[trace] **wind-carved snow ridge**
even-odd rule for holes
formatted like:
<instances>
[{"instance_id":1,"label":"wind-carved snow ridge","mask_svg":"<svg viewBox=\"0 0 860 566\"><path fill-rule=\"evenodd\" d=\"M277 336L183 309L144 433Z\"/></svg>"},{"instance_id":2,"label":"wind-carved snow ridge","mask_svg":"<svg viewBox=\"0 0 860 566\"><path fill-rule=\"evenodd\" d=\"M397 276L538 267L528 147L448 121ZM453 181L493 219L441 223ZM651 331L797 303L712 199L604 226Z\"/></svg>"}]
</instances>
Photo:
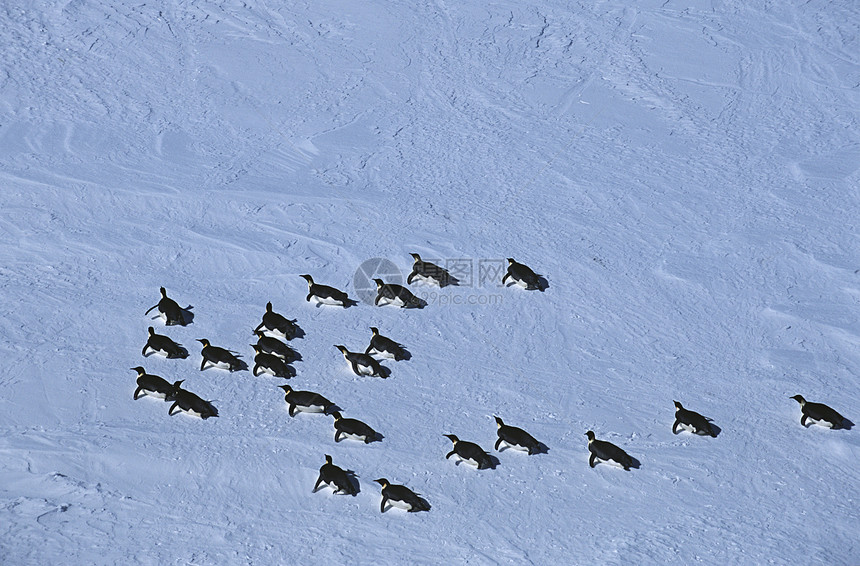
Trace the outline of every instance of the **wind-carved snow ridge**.
<instances>
[{"instance_id":1,"label":"wind-carved snow ridge","mask_svg":"<svg viewBox=\"0 0 860 566\"><path fill-rule=\"evenodd\" d=\"M482 2L254 4L230 0L157 5L98 1L11 6L0 14L0 297L0 564L290 564L858 564L859 430L802 426L797 395L830 406L855 424L860 419L857 218L859 77L854 4L650 3ZM268 304L303 330L288 342L301 356L284 378L208 367L201 372L201 339L239 353L252 370L256 329ZM288 412L281 385L320 394L382 436L369 444L336 435L332 415ZM168 415L172 403L146 395L134 401L138 366L211 402L219 416ZM365 353L373 329L404 347L410 356L384 360L386 379L355 374L334 345ZM409 487L431 504L428 512L381 511L381 478ZM327 455L359 483L355 497L312 489ZM589 468L588 431L625 451L641 465L626 472L604 461ZM424 309L375 306L376 278L404 286L428 303ZM496 417L533 435L546 451L496 450ZM499 461L486 470L445 458L453 445L445 433L476 444ZM144 312L159 300L159 287L194 315L189 324L168 326ZM309 304L304 273L358 302L349 308ZM674 401L713 420L717 438L676 430ZM150 326L189 350L186 359L141 354ZM501 283L511 257L545 278L544 292ZM458 284L412 280L413 253L450 271Z\"/></svg>"}]
</instances>

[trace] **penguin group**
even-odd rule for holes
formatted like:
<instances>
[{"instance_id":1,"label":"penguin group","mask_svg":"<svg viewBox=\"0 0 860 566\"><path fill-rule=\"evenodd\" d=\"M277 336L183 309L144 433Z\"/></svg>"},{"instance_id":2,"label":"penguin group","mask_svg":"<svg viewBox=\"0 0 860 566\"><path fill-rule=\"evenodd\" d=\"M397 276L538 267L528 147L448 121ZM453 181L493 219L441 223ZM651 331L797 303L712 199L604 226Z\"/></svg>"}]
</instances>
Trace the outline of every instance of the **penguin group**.
<instances>
[{"instance_id":1,"label":"penguin group","mask_svg":"<svg viewBox=\"0 0 860 566\"><path fill-rule=\"evenodd\" d=\"M272 303L267 301L261 322L252 331L258 342L250 345L254 353L253 376L267 375L288 380L298 375L292 364L303 359L288 342L305 335L298 322L274 311ZM352 441L368 445L382 441L385 437L369 425L355 418L343 416L341 407L315 391L295 389L287 384L280 384L287 413L292 419L301 413L322 415L333 419L333 442ZM183 388L183 380L170 381L145 371L142 366L135 366L137 377L133 398L151 397L171 403L168 415L181 412L204 419L218 416L218 411L212 403ZM371 334L367 348L352 351L341 343L334 346L343 357L349 370L357 377L387 378L392 372L379 360L405 361L413 356L404 345L382 334L377 326L368 326ZM639 461L619 446L597 436L593 430L586 430L588 463L591 468L606 463L628 471L640 467ZM507 424L498 416L493 416L496 426L495 451L500 454L510 449L532 455L548 453L549 448L523 429ZM501 461L475 442L462 440L455 434L442 434L450 443L450 449L443 458L482 470L494 470ZM406 486L392 483L383 477L373 480L381 486L381 513L393 507L410 512L429 511L431 507L427 500ZM327 485L336 494L355 496L360 492L357 473L334 465L332 456L326 454L312 493ZM800 423L804 428L814 424L831 429L850 428L853 424L829 406L796 395L790 398L800 403ZM686 408L678 401L673 401L675 411L671 430L673 434L689 433L697 436L717 438L721 431L712 419ZM199 371L220 368L233 373L250 369L237 351L212 345L207 338L199 338L201 359ZM423 309L428 304L403 285L373 279L378 289L373 305ZM406 284L417 282L443 287L459 285L459 280L445 269L412 252L413 266ZM549 287L546 279L524 264L509 257L507 269L501 279L502 285L543 292ZM305 300L319 306L347 308L358 305L345 291L315 282L311 275L303 274L309 288ZM169 359L187 359L190 355L186 348L168 336L159 334L150 325L142 356L157 354ZM192 322L191 307L182 308L160 287L161 299L146 314L156 309L165 326L186 326Z\"/></svg>"}]
</instances>

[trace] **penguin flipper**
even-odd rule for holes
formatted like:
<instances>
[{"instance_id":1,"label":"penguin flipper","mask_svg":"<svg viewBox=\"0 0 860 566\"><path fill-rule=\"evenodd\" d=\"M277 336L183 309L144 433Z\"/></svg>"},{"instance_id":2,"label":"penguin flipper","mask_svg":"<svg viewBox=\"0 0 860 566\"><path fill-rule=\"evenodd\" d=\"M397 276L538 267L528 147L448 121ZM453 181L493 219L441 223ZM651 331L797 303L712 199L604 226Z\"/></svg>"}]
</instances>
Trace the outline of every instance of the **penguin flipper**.
<instances>
[{"instance_id":1,"label":"penguin flipper","mask_svg":"<svg viewBox=\"0 0 860 566\"><path fill-rule=\"evenodd\" d=\"M407 284L411 284L413 279L417 275L417 271L413 270L407 278Z\"/></svg>"},{"instance_id":2,"label":"penguin flipper","mask_svg":"<svg viewBox=\"0 0 860 566\"><path fill-rule=\"evenodd\" d=\"M453 450L446 455L446 460L450 458L452 455L456 454L456 450Z\"/></svg>"},{"instance_id":3,"label":"penguin flipper","mask_svg":"<svg viewBox=\"0 0 860 566\"><path fill-rule=\"evenodd\" d=\"M178 402L174 402L171 406L168 412L169 415L172 416L175 414L174 408L175 410L178 406Z\"/></svg>"},{"instance_id":4,"label":"penguin flipper","mask_svg":"<svg viewBox=\"0 0 860 566\"><path fill-rule=\"evenodd\" d=\"M322 474L320 474L316 482L312 491L312 493L316 493L320 484L323 480Z\"/></svg>"},{"instance_id":5,"label":"penguin flipper","mask_svg":"<svg viewBox=\"0 0 860 566\"><path fill-rule=\"evenodd\" d=\"M357 375L361 375L360 370L359 372L358 366L356 362L351 362L352 371Z\"/></svg>"},{"instance_id":6,"label":"penguin flipper","mask_svg":"<svg viewBox=\"0 0 860 566\"><path fill-rule=\"evenodd\" d=\"M260 369L260 365L259 364L255 364L254 369L253 367L252 373L254 376L258 376L258 370Z\"/></svg>"},{"instance_id":7,"label":"penguin flipper","mask_svg":"<svg viewBox=\"0 0 860 566\"><path fill-rule=\"evenodd\" d=\"M498 451L500 445L503 440L501 437L499 437L496 442L494 448L494 449Z\"/></svg>"},{"instance_id":8,"label":"penguin flipper","mask_svg":"<svg viewBox=\"0 0 860 566\"><path fill-rule=\"evenodd\" d=\"M134 400L136 400L139 398L139 394L141 393L143 389L142 387L139 387L135 390L134 395Z\"/></svg>"},{"instance_id":9,"label":"penguin flipper","mask_svg":"<svg viewBox=\"0 0 860 566\"><path fill-rule=\"evenodd\" d=\"M296 406L294 404L290 404L289 407L288 411L290 416L294 418Z\"/></svg>"},{"instance_id":10,"label":"penguin flipper","mask_svg":"<svg viewBox=\"0 0 860 566\"><path fill-rule=\"evenodd\" d=\"M313 295L312 293L308 293L307 298L306 296L306 301L309 302L310 302L311 298Z\"/></svg>"},{"instance_id":11,"label":"penguin flipper","mask_svg":"<svg viewBox=\"0 0 860 566\"><path fill-rule=\"evenodd\" d=\"M805 414L803 414L800 421L802 426L806 427L807 426L806 422L807 423L808 416Z\"/></svg>"},{"instance_id":12,"label":"penguin flipper","mask_svg":"<svg viewBox=\"0 0 860 566\"><path fill-rule=\"evenodd\" d=\"M147 342L143 348L141 354L142 356L146 357L146 353L148 348L150 347L149 343Z\"/></svg>"},{"instance_id":13,"label":"penguin flipper","mask_svg":"<svg viewBox=\"0 0 860 566\"><path fill-rule=\"evenodd\" d=\"M201 363L200 371L203 371L205 367L206 361L207 361L205 357L204 357Z\"/></svg>"},{"instance_id":14,"label":"penguin flipper","mask_svg":"<svg viewBox=\"0 0 860 566\"><path fill-rule=\"evenodd\" d=\"M594 468L595 466L596 460L596 456L593 454L591 454L589 458L589 464L591 468Z\"/></svg>"},{"instance_id":15,"label":"penguin flipper","mask_svg":"<svg viewBox=\"0 0 860 566\"><path fill-rule=\"evenodd\" d=\"M339 442L342 431L340 430L336 430L334 438L335 442Z\"/></svg>"},{"instance_id":16,"label":"penguin flipper","mask_svg":"<svg viewBox=\"0 0 860 566\"><path fill-rule=\"evenodd\" d=\"M385 506L388 501L388 497L387 496L383 496L380 507L381 514L385 512Z\"/></svg>"},{"instance_id":17,"label":"penguin flipper","mask_svg":"<svg viewBox=\"0 0 860 566\"><path fill-rule=\"evenodd\" d=\"M145 313L145 315L147 315L154 309L158 307L158 304L155 305L147 310Z\"/></svg>"},{"instance_id":18,"label":"penguin flipper","mask_svg":"<svg viewBox=\"0 0 860 566\"><path fill-rule=\"evenodd\" d=\"M507 280L510 276L510 273L507 273L503 276L502 281L503 285L505 284Z\"/></svg>"},{"instance_id":19,"label":"penguin flipper","mask_svg":"<svg viewBox=\"0 0 860 566\"><path fill-rule=\"evenodd\" d=\"M264 322L262 322L255 328L254 332L258 332L259 331L262 326L263 328Z\"/></svg>"},{"instance_id":20,"label":"penguin flipper","mask_svg":"<svg viewBox=\"0 0 860 566\"><path fill-rule=\"evenodd\" d=\"M676 419L673 425L672 430L673 434L678 434L678 426L680 425L680 421Z\"/></svg>"}]
</instances>

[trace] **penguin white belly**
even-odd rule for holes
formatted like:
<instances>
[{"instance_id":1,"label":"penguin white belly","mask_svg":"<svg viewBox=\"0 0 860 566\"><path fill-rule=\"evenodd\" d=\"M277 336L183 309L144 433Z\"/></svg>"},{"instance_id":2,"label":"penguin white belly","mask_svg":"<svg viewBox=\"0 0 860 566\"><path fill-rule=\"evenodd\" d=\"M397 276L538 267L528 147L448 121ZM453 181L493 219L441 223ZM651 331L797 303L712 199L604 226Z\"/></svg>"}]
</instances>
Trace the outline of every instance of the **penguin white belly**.
<instances>
[{"instance_id":1,"label":"penguin white belly","mask_svg":"<svg viewBox=\"0 0 860 566\"><path fill-rule=\"evenodd\" d=\"M426 275L420 274L416 274L413 278L413 282L418 281L424 285L432 285L439 286L439 282L434 278Z\"/></svg>"},{"instance_id":2,"label":"penguin white belly","mask_svg":"<svg viewBox=\"0 0 860 566\"><path fill-rule=\"evenodd\" d=\"M339 300L332 297L321 297L314 294L311 298L315 300L319 304L323 305L336 306L343 306L343 302Z\"/></svg>"},{"instance_id":3,"label":"penguin white belly","mask_svg":"<svg viewBox=\"0 0 860 566\"><path fill-rule=\"evenodd\" d=\"M389 499L387 503L393 507L403 510L408 511L412 509L412 505L405 501Z\"/></svg>"},{"instance_id":4,"label":"penguin white belly","mask_svg":"<svg viewBox=\"0 0 860 566\"><path fill-rule=\"evenodd\" d=\"M152 397L156 399L164 400L167 398L167 394L161 392L145 389L141 389L141 396Z\"/></svg>"},{"instance_id":5,"label":"penguin white belly","mask_svg":"<svg viewBox=\"0 0 860 566\"><path fill-rule=\"evenodd\" d=\"M834 424L829 421L825 420L816 420L811 417L807 417L807 422L813 424L826 428L830 429L834 428Z\"/></svg>"},{"instance_id":6,"label":"penguin white belly","mask_svg":"<svg viewBox=\"0 0 860 566\"><path fill-rule=\"evenodd\" d=\"M356 367L358 370L359 375L372 375L374 374L374 370L372 366L367 365L363 365L356 363Z\"/></svg>"},{"instance_id":7,"label":"penguin white belly","mask_svg":"<svg viewBox=\"0 0 860 566\"><path fill-rule=\"evenodd\" d=\"M259 367L260 373L264 373L273 376L277 376L277 371L276 373L273 369L269 367L264 365L260 365Z\"/></svg>"},{"instance_id":8,"label":"penguin white belly","mask_svg":"<svg viewBox=\"0 0 860 566\"><path fill-rule=\"evenodd\" d=\"M225 362L212 362L211 360L207 360L207 367L213 367L215 368L229 370L230 368L230 364Z\"/></svg>"},{"instance_id":9,"label":"penguin white belly","mask_svg":"<svg viewBox=\"0 0 860 566\"><path fill-rule=\"evenodd\" d=\"M699 434L693 425L688 424L681 422L680 421L676 429L680 430L687 431L694 434Z\"/></svg>"},{"instance_id":10,"label":"penguin white belly","mask_svg":"<svg viewBox=\"0 0 860 566\"><path fill-rule=\"evenodd\" d=\"M179 406L177 406L177 411L188 415L193 417L202 418L202 413L195 411L192 409L184 409Z\"/></svg>"},{"instance_id":11,"label":"penguin white belly","mask_svg":"<svg viewBox=\"0 0 860 566\"><path fill-rule=\"evenodd\" d=\"M379 306L391 305L398 307L402 307L406 304L400 297L396 297L392 299L387 297L382 297L379 301Z\"/></svg>"},{"instance_id":12,"label":"penguin white belly","mask_svg":"<svg viewBox=\"0 0 860 566\"><path fill-rule=\"evenodd\" d=\"M306 406L296 405L295 412L316 413L323 413L326 409L322 406L316 405Z\"/></svg>"},{"instance_id":13,"label":"penguin white belly","mask_svg":"<svg viewBox=\"0 0 860 566\"><path fill-rule=\"evenodd\" d=\"M510 443L504 440L502 440L502 444L503 444L513 449L518 451L529 452L529 448L528 447L517 444Z\"/></svg>"},{"instance_id":14,"label":"penguin white belly","mask_svg":"<svg viewBox=\"0 0 860 566\"><path fill-rule=\"evenodd\" d=\"M396 356L392 353L386 350L379 350L373 347L369 352L369 354L389 359L395 359Z\"/></svg>"},{"instance_id":15,"label":"penguin white belly","mask_svg":"<svg viewBox=\"0 0 860 566\"><path fill-rule=\"evenodd\" d=\"M344 432L340 432L340 437L364 442L366 440L366 436L357 434Z\"/></svg>"},{"instance_id":16,"label":"penguin white belly","mask_svg":"<svg viewBox=\"0 0 860 566\"><path fill-rule=\"evenodd\" d=\"M454 454L455 457L458 458L458 462L463 462L471 465L477 468L479 467L479 463L476 461L477 460L464 458L458 454Z\"/></svg>"},{"instance_id":17,"label":"penguin white belly","mask_svg":"<svg viewBox=\"0 0 860 566\"><path fill-rule=\"evenodd\" d=\"M510 279L508 280L513 281L514 285L512 286L518 286L524 289L528 289L528 283L520 279L516 278L512 276L508 278Z\"/></svg>"}]
</instances>

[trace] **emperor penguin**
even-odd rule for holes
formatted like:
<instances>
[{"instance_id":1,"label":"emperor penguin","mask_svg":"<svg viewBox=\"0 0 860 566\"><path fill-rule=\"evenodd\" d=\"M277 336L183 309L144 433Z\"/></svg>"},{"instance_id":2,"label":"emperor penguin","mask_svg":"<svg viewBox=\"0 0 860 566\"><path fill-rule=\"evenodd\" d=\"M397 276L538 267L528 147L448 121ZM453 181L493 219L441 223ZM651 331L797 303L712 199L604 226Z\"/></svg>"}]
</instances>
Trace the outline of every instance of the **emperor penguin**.
<instances>
[{"instance_id":1,"label":"emperor penguin","mask_svg":"<svg viewBox=\"0 0 860 566\"><path fill-rule=\"evenodd\" d=\"M790 398L800 403L802 415L800 423L806 428L808 421L826 428L837 429L845 427L846 420L843 416L833 409L825 404L807 401L800 395L796 395Z\"/></svg>"},{"instance_id":2,"label":"emperor penguin","mask_svg":"<svg viewBox=\"0 0 860 566\"><path fill-rule=\"evenodd\" d=\"M171 401L175 393L173 385L161 377L153 374L147 374L143 367L138 366L130 369L137 372L137 387L134 393L133 397L136 401L141 395L148 396Z\"/></svg>"},{"instance_id":3,"label":"emperor penguin","mask_svg":"<svg viewBox=\"0 0 860 566\"><path fill-rule=\"evenodd\" d=\"M260 372L266 373L275 377L279 377L289 379L295 376L295 370L288 365L279 357L262 351L259 345L251 345L256 354L254 360L255 364L252 371L253 375L258 376Z\"/></svg>"},{"instance_id":4,"label":"emperor penguin","mask_svg":"<svg viewBox=\"0 0 860 566\"><path fill-rule=\"evenodd\" d=\"M268 302L266 306L266 312L263 314L262 321L255 330L255 332L264 329L267 331L280 333L285 339L290 340L294 339L297 335L299 330L296 319L288 319L282 315L273 311L272 303Z\"/></svg>"},{"instance_id":5,"label":"emperor penguin","mask_svg":"<svg viewBox=\"0 0 860 566\"><path fill-rule=\"evenodd\" d=\"M330 415L334 417L334 423L335 433L334 438L335 442L340 442L342 437L358 440L363 442L369 444L378 438L378 433L368 425L363 422L356 419L342 417L341 413L337 411L333 411Z\"/></svg>"},{"instance_id":6,"label":"emperor penguin","mask_svg":"<svg viewBox=\"0 0 860 566\"><path fill-rule=\"evenodd\" d=\"M212 403L181 387L184 380L174 382L174 392L173 403L168 412L169 415L174 415L177 409L190 415L195 416L205 420L211 417L218 417L218 412Z\"/></svg>"},{"instance_id":7,"label":"emperor penguin","mask_svg":"<svg viewBox=\"0 0 860 566\"><path fill-rule=\"evenodd\" d=\"M172 298L168 298L165 287L160 287L161 298L157 304L147 310L145 314L149 314L154 309L158 309L159 314L164 319L166 326L177 325L186 326L184 311ZM189 306L186 310L192 308Z\"/></svg>"},{"instance_id":8,"label":"emperor penguin","mask_svg":"<svg viewBox=\"0 0 860 566\"><path fill-rule=\"evenodd\" d=\"M154 352L165 356L170 359L184 359L188 357L189 353L181 344L175 342L167 336L154 333L154 328L150 326L148 329L149 335L148 339L142 350L142 354L145 358L150 348Z\"/></svg>"},{"instance_id":9,"label":"emperor penguin","mask_svg":"<svg viewBox=\"0 0 860 566\"><path fill-rule=\"evenodd\" d=\"M529 290L544 290L542 285L541 276L535 273L532 269L525 265L517 262L512 258L506 258L509 264L506 273L502 279L502 285L506 284L507 280L510 279L515 283Z\"/></svg>"},{"instance_id":10,"label":"emperor penguin","mask_svg":"<svg viewBox=\"0 0 860 566\"><path fill-rule=\"evenodd\" d=\"M601 461L613 461L627 471L634 465L633 459L623 450L617 446L607 441L597 440L593 431L588 430L585 434L588 438L588 448L590 453L589 462L590 467L594 468L596 464Z\"/></svg>"},{"instance_id":11,"label":"emperor penguin","mask_svg":"<svg viewBox=\"0 0 860 566\"><path fill-rule=\"evenodd\" d=\"M301 360L301 356L298 352L288 345L276 338L265 335L262 331L257 330L253 332L258 338L257 344L264 353L275 355L282 359L287 363Z\"/></svg>"},{"instance_id":12,"label":"emperor penguin","mask_svg":"<svg viewBox=\"0 0 860 566\"><path fill-rule=\"evenodd\" d=\"M427 303L423 300L413 294L407 288L397 284L390 283L386 283L381 279L373 279L377 286L377 296L374 302L375 305L380 306L380 301L384 300L385 305L390 304L402 308L416 308L420 309L425 307Z\"/></svg>"},{"instance_id":13,"label":"emperor penguin","mask_svg":"<svg viewBox=\"0 0 860 566\"><path fill-rule=\"evenodd\" d=\"M526 451L529 455L538 454L541 450L542 446L538 441L523 429L505 424L500 417L494 416L496 422L498 438L494 447L498 452L502 442L517 450Z\"/></svg>"},{"instance_id":14,"label":"emperor penguin","mask_svg":"<svg viewBox=\"0 0 860 566\"><path fill-rule=\"evenodd\" d=\"M334 489L334 494L343 493L353 496L357 496L358 490L356 486L353 482L354 475L333 464L331 455L325 455L326 462L320 469L319 476L314 486L314 494L322 483Z\"/></svg>"},{"instance_id":15,"label":"emperor penguin","mask_svg":"<svg viewBox=\"0 0 860 566\"><path fill-rule=\"evenodd\" d=\"M352 370L356 375L361 376L367 375L375 377L386 378L387 373L380 363L368 354L364 353L348 351L346 347L342 345L334 345L342 354Z\"/></svg>"},{"instance_id":16,"label":"emperor penguin","mask_svg":"<svg viewBox=\"0 0 860 566\"><path fill-rule=\"evenodd\" d=\"M391 339L380 334L378 328L374 327L370 327L372 334L370 343L365 353L369 355L377 355L399 361L407 359L410 357L408 352L405 347Z\"/></svg>"},{"instance_id":17,"label":"emperor penguin","mask_svg":"<svg viewBox=\"0 0 860 566\"><path fill-rule=\"evenodd\" d=\"M688 431L701 436L706 436L717 437L717 433L710 421L712 420L700 414L684 408L681 403L677 401L673 401L676 408L675 419L672 429L673 434L678 434L679 429L688 430Z\"/></svg>"},{"instance_id":18,"label":"emperor penguin","mask_svg":"<svg viewBox=\"0 0 860 566\"><path fill-rule=\"evenodd\" d=\"M319 304L341 306L345 308L357 304L354 300L350 299L346 293L335 288L321 284L315 283L310 274L305 274L300 276L308 282L309 290L306 301L310 302L312 298Z\"/></svg>"},{"instance_id":19,"label":"emperor penguin","mask_svg":"<svg viewBox=\"0 0 860 566\"><path fill-rule=\"evenodd\" d=\"M390 503L394 507L406 510L408 512L429 511L431 507L429 503L417 494L408 488L402 485L392 484L385 478L380 478L373 481L383 486L381 491L382 497L380 510L383 514L386 510L386 503Z\"/></svg>"},{"instance_id":20,"label":"emperor penguin","mask_svg":"<svg viewBox=\"0 0 860 566\"><path fill-rule=\"evenodd\" d=\"M407 284L411 284L415 278L427 283L434 283L441 288L451 285L456 285L460 282L455 278L445 269L435 264L422 260L419 254L415 253L410 253L414 261L411 273L407 278Z\"/></svg>"},{"instance_id":21,"label":"emperor penguin","mask_svg":"<svg viewBox=\"0 0 860 566\"><path fill-rule=\"evenodd\" d=\"M294 417L297 412L319 413L330 414L330 411L335 407L334 403L317 393L309 391L300 391L294 390L288 385L277 386L285 391L285 402L288 404L290 417Z\"/></svg>"},{"instance_id":22,"label":"emperor penguin","mask_svg":"<svg viewBox=\"0 0 860 566\"><path fill-rule=\"evenodd\" d=\"M446 456L447 459L454 455L458 456L460 460L470 464L481 470L493 467L493 462L490 456L479 446L471 442L461 441L456 435L450 434L445 434L444 436L453 442L453 448Z\"/></svg>"},{"instance_id":23,"label":"emperor penguin","mask_svg":"<svg viewBox=\"0 0 860 566\"><path fill-rule=\"evenodd\" d=\"M212 346L207 339L198 339L197 341L202 343L203 347L201 351L202 359L200 370L202 371L205 369L207 362L211 363L213 367L226 367L231 372L244 369L244 365L236 353L220 347Z\"/></svg>"}]
</instances>

